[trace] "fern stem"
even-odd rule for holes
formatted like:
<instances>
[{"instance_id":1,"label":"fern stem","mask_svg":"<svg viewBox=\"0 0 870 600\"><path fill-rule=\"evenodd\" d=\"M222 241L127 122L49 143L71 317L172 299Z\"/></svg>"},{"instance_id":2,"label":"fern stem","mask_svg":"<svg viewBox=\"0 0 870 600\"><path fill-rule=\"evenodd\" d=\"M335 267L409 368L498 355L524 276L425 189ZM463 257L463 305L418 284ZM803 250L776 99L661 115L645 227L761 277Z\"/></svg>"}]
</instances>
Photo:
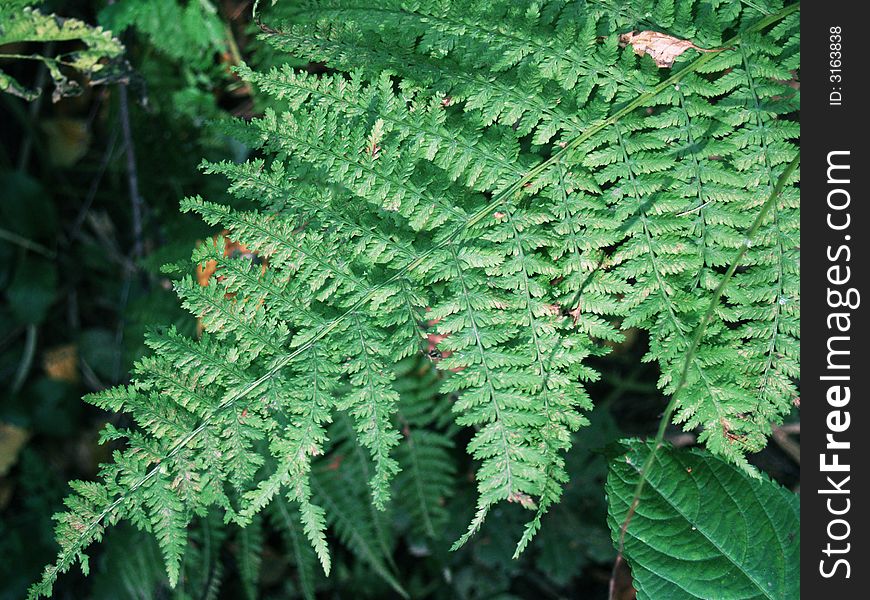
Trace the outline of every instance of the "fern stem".
<instances>
[{"instance_id":1,"label":"fern stem","mask_svg":"<svg viewBox=\"0 0 870 600\"><path fill-rule=\"evenodd\" d=\"M747 250L751 245L751 240L756 234L790 178L800 163L799 153L788 165L779 178L772 192L763 205L755 220L746 232L744 241L715 290L709 306L698 325L687 353L678 382L661 418L651 451L639 471L640 479L637 483L629 509L620 529L616 567L622 557L626 532L639 504L640 497L646 484L646 477L656 458L658 451L663 445L665 432L676 408L678 395L686 383L689 369L722 295Z\"/></svg>"}]
</instances>

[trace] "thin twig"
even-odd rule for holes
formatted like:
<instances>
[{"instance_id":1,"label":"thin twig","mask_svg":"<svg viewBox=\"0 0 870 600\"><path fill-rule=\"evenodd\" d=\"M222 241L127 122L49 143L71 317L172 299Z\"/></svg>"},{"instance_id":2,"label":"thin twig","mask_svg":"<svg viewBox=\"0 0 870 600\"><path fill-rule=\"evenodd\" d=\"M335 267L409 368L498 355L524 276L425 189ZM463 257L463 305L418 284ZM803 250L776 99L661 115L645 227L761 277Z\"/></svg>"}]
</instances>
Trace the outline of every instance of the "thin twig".
<instances>
[{"instance_id":1,"label":"thin twig","mask_svg":"<svg viewBox=\"0 0 870 600\"><path fill-rule=\"evenodd\" d=\"M18 234L0 227L0 239L10 242L20 247L31 251L41 255L49 259L53 259L56 257L56 253L48 248L38 243L23 237Z\"/></svg>"},{"instance_id":2,"label":"thin twig","mask_svg":"<svg viewBox=\"0 0 870 600\"><path fill-rule=\"evenodd\" d=\"M678 433L668 436L667 437L667 441L673 446L677 448L691 446L697 443L697 436L693 433Z\"/></svg>"},{"instance_id":3,"label":"thin twig","mask_svg":"<svg viewBox=\"0 0 870 600\"><path fill-rule=\"evenodd\" d=\"M99 189L100 184L114 152L117 137L118 133L117 129L113 129L112 133L105 152L97 171L97 173L92 182L85 200L75 220L68 236L67 243L72 243L79 235L82 226Z\"/></svg>"},{"instance_id":4,"label":"thin twig","mask_svg":"<svg viewBox=\"0 0 870 600\"><path fill-rule=\"evenodd\" d=\"M99 243L105 253L105 258L121 266L125 273L129 272L131 273L136 271L136 265L129 256L121 251L114 235L113 225L109 218L103 213L97 213L89 212L86 216L86 220L94 234L93 243Z\"/></svg>"},{"instance_id":5,"label":"thin twig","mask_svg":"<svg viewBox=\"0 0 870 600\"><path fill-rule=\"evenodd\" d=\"M100 391L106 389L107 386L103 383L88 362L83 357L80 361L80 366L85 384L93 391Z\"/></svg>"},{"instance_id":6,"label":"thin twig","mask_svg":"<svg viewBox=\"0 0 870 600\"><path fill-rule=\"evenodd\" d=\"M777 427L777 428L785 433L792 435L798 435L799 437L801 431L800 422L796 422L792 423L787 423Z\"/></svg>"},{"instance_id":7,"label":"thin twig","mask_svg":"<svg viewBox=\"0 0 870 600\"><path fill-rule=\"evenodd\" d=\"M29 114L31 122L35 121L41 107L42 97L42 90L47 80L48 70L44 58L42 63L39 67L35 87L39 94L32 102L30 106ZM31 131L30 135L24 139L19 155L18 170L24 173L29 162L31 152L33 145L35 133ZM51 42L46 45L46 52L52 53L55 43ZM3 55L4 57L29 58L25 56Z\"/></svg>"},{"instance_id":8,"label":"thin twig","mask_svg":"<svg viewBox=\"0 0 870 600\"><path fill-rule=\"evenodd\" d=\"M134 239L133 256L136 261L143 256L143 241L142 216L143 200L139 192L138 173L136 166L135 150L132 138L129 113L129 104L127 88L125 85L119 85L119 104L120 118L126 156L128 183L132 213L133 231Z\"/></svg>"},{"instance_id":9,"label":"thin twig","mask_svg":"<svg viewBox=\"0 0 870 600\"><path fill-rule=\"evenodd\" d=\"M35 353L38 333L37 325L33 324L28 324L26 330L26 338L23 353L12 384L11 389L13 395L18 393L23 385L30 370Z\"/></svg>"}]
</instances>

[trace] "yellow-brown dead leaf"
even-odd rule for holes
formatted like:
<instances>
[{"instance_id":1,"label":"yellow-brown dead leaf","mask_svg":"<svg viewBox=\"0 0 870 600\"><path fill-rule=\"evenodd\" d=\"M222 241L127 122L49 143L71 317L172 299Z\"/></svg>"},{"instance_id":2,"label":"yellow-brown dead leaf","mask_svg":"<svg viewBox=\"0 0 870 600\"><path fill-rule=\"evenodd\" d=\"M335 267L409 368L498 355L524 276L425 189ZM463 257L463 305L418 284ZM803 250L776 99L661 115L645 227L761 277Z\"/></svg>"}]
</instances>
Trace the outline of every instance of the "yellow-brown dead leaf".
<instances>
[{"instance_id":1,"label":"yellow-brown dead leaf","mask_svg":"<svg viewBox=\"0 0 870 600\"><path fill-rule=\"evenodd\" d=\"M43 357L43 367L47 376L52 379L74 383L78 381L78 362L77 347L74 343L55 347L46 351Z\"/></svg>"},{"instance_id":2,"label":"yellow-brown dead leaf","mask_svg":"<svg viewBox=\"0 0 870 600\"><path fill-rule=\"evenodd\" d=\"M725 48L705 49L700 47L687 40L683 40L663 33L652 31L643 31L641 32L630 32L619 35L620 46L631 45L635 53L640 56L646 54L653 58L656 65L660 68L668 68L672 66L676 58L688 49L694 49L700 52L717 52Z\"/></svg>"},{"instance_id":3,"label":"yellow-brown dead leaf","mask_svg":"<svg viewBox=\"0 0 870 600\"><path fill-rule=\"evenodd\" d=\"M0 477L5 476L11 467L17 462L19 454L30 436L30 432L15 425L0 422Z\"/></svg>"}]
</instances>

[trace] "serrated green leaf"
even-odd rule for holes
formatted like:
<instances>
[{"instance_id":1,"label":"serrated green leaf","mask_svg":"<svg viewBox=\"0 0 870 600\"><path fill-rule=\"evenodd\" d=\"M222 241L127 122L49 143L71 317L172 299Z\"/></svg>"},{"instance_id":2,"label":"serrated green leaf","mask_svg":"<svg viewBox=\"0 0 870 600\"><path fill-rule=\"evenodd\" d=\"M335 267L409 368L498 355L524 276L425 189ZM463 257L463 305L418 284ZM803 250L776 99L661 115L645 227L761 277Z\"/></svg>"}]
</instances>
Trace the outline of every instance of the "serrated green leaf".
<instances>
[{"instance_id":1,"label":"serrated green leaf","mask_svg":"<svg viewBox=\"0 0 870 600\"><path fill-rule=\"evenodd\" d=\"M638 600L716 599L720 600L745 599L791 600L800 596L800 555L799 496L765 477L758 480L704 451L661 448L658 454L624 538L624 555L631 567ZM635 441L611 462L606 488L608 499L608 521L614 542L618 544L621 529L634 495L640 469L650 452L650 445Z\"/></svg>"}]
</instances>

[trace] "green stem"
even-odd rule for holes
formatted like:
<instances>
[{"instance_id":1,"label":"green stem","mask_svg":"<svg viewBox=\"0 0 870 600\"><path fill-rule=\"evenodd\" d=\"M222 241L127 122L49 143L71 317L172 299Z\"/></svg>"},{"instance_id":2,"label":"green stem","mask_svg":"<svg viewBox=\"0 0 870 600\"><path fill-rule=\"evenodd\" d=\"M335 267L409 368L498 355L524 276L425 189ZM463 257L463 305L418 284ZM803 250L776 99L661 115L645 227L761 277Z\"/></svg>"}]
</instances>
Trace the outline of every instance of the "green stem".
<instances>
[{"instance_id":1,"label":"green stem","mask_svg":"<svg viewBox=\"0 0 870 600\"><path fill-rule=\"evenodd\" d=\"M12 394L14 395L18 393L23 385L30 370L34 356L36 347L38 330L36 324L29 324L26 329L26 335L25 344L21 360L17 369L15 377L11 387Z\"/></svg>"},{"instance_id":2,"label":"green stem","mask_svg":"<svg viewBox=\"0 0 870 600\"><path fill-rule=\"evenodd\" d=\"M4 53L0 53L0 59L21 60L35 60L47 65L48 63L53 62L64 66L75 67L76 63L69 61L65 61L58 58L51 58L37 54L23 55L25 54Z\"/></svg>"},{"instance_id":3,"label":"green stem","mask_svg":"<svg viewBox=\"0 0 870 600\"><path fill-rule=\"evenodd\" d=\"M32 241L6 229L0 228L0 240L4 240L12 243L24 249L32 251L49 259L53 259L56 257L56 253L42 245Z\"/></svg>"}]
</instances>

